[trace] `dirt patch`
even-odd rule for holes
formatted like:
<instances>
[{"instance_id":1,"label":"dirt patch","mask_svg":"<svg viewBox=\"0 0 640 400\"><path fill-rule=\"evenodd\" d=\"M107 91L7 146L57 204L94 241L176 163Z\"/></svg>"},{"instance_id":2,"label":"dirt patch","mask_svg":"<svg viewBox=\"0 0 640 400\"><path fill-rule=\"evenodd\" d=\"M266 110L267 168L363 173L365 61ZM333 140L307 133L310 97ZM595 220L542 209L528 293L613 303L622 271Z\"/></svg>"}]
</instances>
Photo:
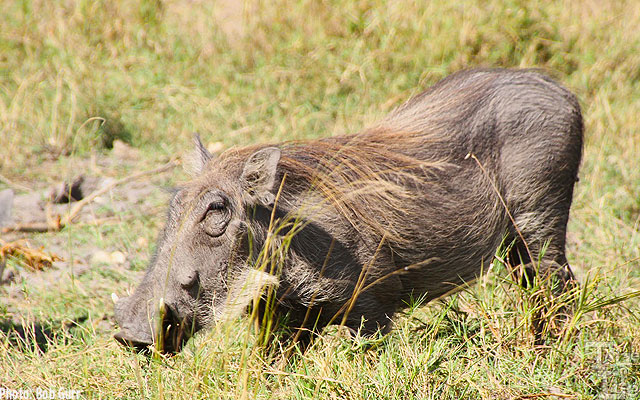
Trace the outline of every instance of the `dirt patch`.
<instances>
[{"instance_id":1,"label":"dirt patch","mask_svg":"<svg viewBox=\"0 0 640 400\"><path fill-rule=\"evenodd\" d=\"M80 200L104 188L110 189L91 200L62 231L43 233L9 232L0 234L3 244L26 240L31 248L57 256L47 268L37 270L28 268L22 256L7 252L0 259L0 319L37 321L43 318L38 310L55 304L53 314L43 317L55 319L75 318L83 309L90 313L99 313L91 318L103 329L112 329L109 294L115 290L125 291L140 279L149 256L149 245L163 216L169 194L167 189L171 176L170 169L116 185L112 185L140 172L138 150L117 142L111 152L89 158L68 160L75 167L70 171L59 172L52 163L50 172L41 174L43 180L31 179L24 183L33 190L0 187L0 228L22 224L45 223L53 218L67 215ZM64 298L77 298L85 298L82 302L67 302ZM52 182L52 177L69 176L69 178ZM72 187L75 195L64 198L63 192L71 192ZM118 176L108 175L101 171L118 172Z\"/></svg>"}]
</instances>

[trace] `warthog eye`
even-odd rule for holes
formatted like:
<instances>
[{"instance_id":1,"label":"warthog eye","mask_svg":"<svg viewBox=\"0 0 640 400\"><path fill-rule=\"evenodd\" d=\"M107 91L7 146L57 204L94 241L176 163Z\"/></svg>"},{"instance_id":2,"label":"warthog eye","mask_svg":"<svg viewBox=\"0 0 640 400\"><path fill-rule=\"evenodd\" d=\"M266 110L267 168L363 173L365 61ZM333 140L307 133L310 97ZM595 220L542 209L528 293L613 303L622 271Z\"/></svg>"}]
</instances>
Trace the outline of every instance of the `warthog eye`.
<instances>
[{"instance_id":1,"label":"warthog eye","mask_svg":"<svg viewBox=\"0 0 640 400\"><path fill-rule=\"evenodd\" d=\"M219 202L213 202L209 204L207 211L208 212L223 211L225 208L224 200Z\"/></svg>"},{"instance_id":2,"label":"warthog eye","mask_svg":"<svg viewBox=\"0 0 640 400\"><path fill-rule=\"evenodd\" d=\"M206 234L213 237L217 237L221 235L225 232L228 223L230 219L230 213L226 201L223 199L217 199L209 203L201 219L201 223Z\"/></svg>"}]
</instances>

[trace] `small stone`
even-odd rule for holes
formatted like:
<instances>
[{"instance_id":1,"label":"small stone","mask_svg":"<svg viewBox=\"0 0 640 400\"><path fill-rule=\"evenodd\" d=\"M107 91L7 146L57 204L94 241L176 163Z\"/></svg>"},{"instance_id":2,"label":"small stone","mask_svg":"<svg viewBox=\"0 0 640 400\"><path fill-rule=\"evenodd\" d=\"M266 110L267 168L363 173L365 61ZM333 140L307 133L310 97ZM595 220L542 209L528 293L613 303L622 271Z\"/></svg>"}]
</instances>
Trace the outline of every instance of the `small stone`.
<instances>
[{"instance_id":1,"label":"small stone","mask_svg":"<svg viewBox=\"0 0 640 400\"><path fill-rule=\"evenodd\" d=\"M110 263L110 258L109 253L106 252L101 250L97 250L92 256L92 262L95 263L106 264Z\"/></svg>"},{"instance_id":2,"label":"small stone","mask_svg":"<svg viewBox=\"0 0 640 400\"><path fill-rule=\"evenodd\" d=\"M123 264L126 260L125 254L119 251L116 251L109 253L102 250L98 250L93 254L92 259L92 263L105 264Z\"/></svg>"},{"instance_id":3,"label":"small stone","mask_svg":"<svg viewBox=\"0 0 640 400\"><path fill-rule=\"evenodd\" d=\"M137 160L139 157L139 150L135 148L120 140L114 140L113 145L112 154L117 158L124 160Z\"/></svg>"},{"instance_id":4,"label":"small stone","mask_svg":"<svg viewBox=\"0 0 640 400\"><path fill-rule=\"evenodd\" d=\"M148 246L148 240L144 237L141 236L136 239L136 243L138 247L145 248Z\"/></svg>"},{"instance_id":5,"label":"small stone","mask_svg":"<svg viewBox=\"0 0 640 400\"><path fill-rule=\"evenodd\" d=\"M116 263L117 264L122 264L126 261L126 257L125 254L119 251L114 251L116 252L112 252L110 255L112 262Z\"/></svg>"}]
</instances>

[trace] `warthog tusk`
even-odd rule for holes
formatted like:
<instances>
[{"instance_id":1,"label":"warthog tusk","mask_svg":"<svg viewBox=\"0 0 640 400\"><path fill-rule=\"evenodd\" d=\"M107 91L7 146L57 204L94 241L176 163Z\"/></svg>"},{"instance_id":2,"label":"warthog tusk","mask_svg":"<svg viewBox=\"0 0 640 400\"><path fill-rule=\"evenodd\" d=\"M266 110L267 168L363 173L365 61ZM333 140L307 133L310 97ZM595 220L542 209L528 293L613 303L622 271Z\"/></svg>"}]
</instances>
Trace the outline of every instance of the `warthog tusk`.
<instances>
[{"instance_id":1,"label":"warthog tusk","mask_svg":"<svg viewBox=\"0 0 640 400\"><path fill-rule=\"evenodd\" d=\"M119 298L117 294L116 293L112 293L111 296L111 298L114 304L118 302L119 300Z\"/></svg>"}]
</instances>

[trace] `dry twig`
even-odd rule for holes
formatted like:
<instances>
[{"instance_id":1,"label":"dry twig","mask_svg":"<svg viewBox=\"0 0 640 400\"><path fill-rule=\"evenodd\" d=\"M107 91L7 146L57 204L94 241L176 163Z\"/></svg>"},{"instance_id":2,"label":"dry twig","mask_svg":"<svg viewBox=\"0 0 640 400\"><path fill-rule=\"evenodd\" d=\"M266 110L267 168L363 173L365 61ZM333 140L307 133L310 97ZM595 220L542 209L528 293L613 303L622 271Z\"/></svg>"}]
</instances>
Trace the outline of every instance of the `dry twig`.
<instances>
[{"instance_id":1,"label":"dry twig","mask_svg":"<svg viewBox=\"0 0 640 400\"><path fill-rule=\"evenodd\" d=\"M70 225L84 207L96 199L96 198L118 186L139 179L143 177L160 173L171 169L179 165L179 160L172 160L167 163L157 168L137 173L123 178L113 182L93 192L88 196L76 203L64 217L58 215L47 218L48 222L39 222L27 224L20 224L2 228L2 233L17 232L53 232L61 230L65 226Z\"/></svg>"}]
</instances>

